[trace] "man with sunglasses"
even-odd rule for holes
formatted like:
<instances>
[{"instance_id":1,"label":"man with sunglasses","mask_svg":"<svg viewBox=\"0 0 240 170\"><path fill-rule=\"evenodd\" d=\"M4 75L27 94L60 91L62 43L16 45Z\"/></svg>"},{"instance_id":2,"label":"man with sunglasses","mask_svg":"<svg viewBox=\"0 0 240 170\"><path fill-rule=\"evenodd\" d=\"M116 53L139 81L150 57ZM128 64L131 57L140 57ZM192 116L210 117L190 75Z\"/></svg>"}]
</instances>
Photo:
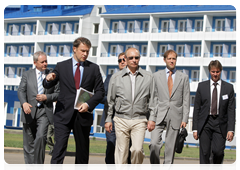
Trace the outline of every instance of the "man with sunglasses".
<instances>
[{"instance_id":1,"label":"man with sunglasses","mask_svg":"<svg viewBox=\"0 0 240 170\"><path fill-rule=\"evenodd\" d=\"M154 93L155 89L155 83L153 77L151 73L144 70L139 67L140 55L139 51L135 48L128 48L125 53L127 57L126 59L127 65L124 69L119 72L115 73L110 80L108 93L107 97L108 105L108 115L106 119L105 127L106 131L110 133L112 129L112 125L111 118L113 114L113 110L115 109L115 115L113 119L114 120L116 137L115 158L115 164L127 164L127 159L129 147L129 140L132 139L132 145L130 149L131 153L131 164L141 164L144 158L143 145L145 134L146 128L151 132L155 127L156 111L156 107L157 99ZM146 119L149 112L149 120Z\"/></svg>"},{"instance_id":2,"label":"man with sunglasses","mask_svg":"<svg viewBox=\"0 0 240 170\"><path fill-rule=\"evenodd\" d=\"M112 120L114 116L115 112L113 109L113 114L111 118L113 124L112 125L112 129L111 133L106 132L106 137L107 145L105 161L106 164L115 164L114 158L115 146L116 141L115 128L113 120ZM104 127L106 118L107 117L108 107L107 99L108 87L110 79L112 76L112 74L109 74L105 80L104 84L105 96L101 103L104 104L104 109L103 111L101 120L100 124L103 128ZM124 52L118 55L118 64L119 70L122 70L125 66L126 68L126 57ZM128 164L131 164L130 155L131 152L129 152L128 160Z\"/></svg>"}]
</instances>

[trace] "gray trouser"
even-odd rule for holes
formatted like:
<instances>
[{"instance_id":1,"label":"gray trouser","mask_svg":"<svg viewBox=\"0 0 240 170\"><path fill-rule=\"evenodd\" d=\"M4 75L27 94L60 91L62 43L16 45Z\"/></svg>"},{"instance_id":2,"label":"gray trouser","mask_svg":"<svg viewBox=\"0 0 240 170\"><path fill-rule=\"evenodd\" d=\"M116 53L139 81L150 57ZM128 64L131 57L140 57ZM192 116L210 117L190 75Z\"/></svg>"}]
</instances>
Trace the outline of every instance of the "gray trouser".
<instances>
[{"instance_id":1,"label":"gray trouser","mask_svg":"<svg viewBox=\"0 0 240 170\"><path fill-rule=\"evenodd\" d=\"M52 137L54 134L54 125L53 124L49 124L47 134L47 144L50 149L50 151L52 151L54 146L54 141L53 143Z\"/></svg>"},{"instance_id":2,"label":"gray trouser","mask_svg":"<svg viewBox=\"0 0 240 170\"><path fill-rule=\"evenodd\" d=\"M47 131L49 122L46 114L44 113L45 114L41 113L46 110L43 107L42 109L38 109L36 116L33 123L36 123L34 124L36 127L36 132L33 132L28 124L23 123L23 141L24 159L26 164L44 164L45 155L46 139ZM35 138L33 137L36 136Z\"/></svg>"}]
</instances>

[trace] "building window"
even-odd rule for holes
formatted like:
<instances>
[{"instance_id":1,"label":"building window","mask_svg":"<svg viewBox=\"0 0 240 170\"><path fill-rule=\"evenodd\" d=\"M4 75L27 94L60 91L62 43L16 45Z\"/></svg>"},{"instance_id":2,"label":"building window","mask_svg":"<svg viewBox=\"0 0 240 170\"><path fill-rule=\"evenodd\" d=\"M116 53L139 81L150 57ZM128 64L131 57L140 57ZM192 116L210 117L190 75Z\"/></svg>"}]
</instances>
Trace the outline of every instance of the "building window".
<instances>
[{"instance_id":1,"label":"building window","mask_svg":"<svg viewBox=\"0 0 240 170\"><path fill-rule=\"evenodd\" d=\"M35 54L34 53L34 46L31 46L31 55Z\"/></svg>"},{"instance_id":2,"label":"building window","mask_svg":"<svg viewBox=\"0 0 240 170\"><path fill-rule=\"evenodd\" d=\"M113 33L118 33L118 22L113 22L112 25L113 23L113 28L112 29Z\"/></svg>"},{"instance_id":3,"label":"building window","mask_svg":"<svg viewBox=\"0 0 240 170\"><path fill-rule=\"evenodd\" d=\"M25 35L25 25L22 25L21 28L21 35Z\"/></svg>"},{"instance_id":4,"label":"building window","mask_svg":"<svg viewBox=\"0 0 240 170\"><path fill-rule=\"evenodd\" d=\"M203 31L203 20L195 20L195 31Z\"/></svg>"},{"instance_id":5,"label":"building window","mask_svg":"<svg viewBox=\"0 0 240 170\"><path fill-rule=\"evenodd\" d=\"M118 56L116 54L117 46L113 45L111 47L110 55L113 56Z\"/></svg>"},{"instance_id":6,"label":"building window","mask_svg":"<svg viewBox=\"0 0 240 170\"><path fill-rule=\"evenodd\" d=\"M201 45L194 45L193 48L193 56L196 57L200 57L201 55Z\"/></svg>"},{"instance_id":7,"label":"building window","mask_svg":"<svg viewBox=\"0 0 240 170\"><path fill-rule=\"evenodd\" d=\"M34 12L41 12L42 10L42 8L40 7L35 7L34 10Z\"/></svg>"},{"instance_id":8,"label":"building window","mask_svg":"<svg viewBox=\"0 0 240 170\"><path fill-rule=\"evenodd\" d=\"M185 46L183 45L177 45L177 55L180 56L184 56L184 54Z\"/></svg>"},{"instance_id":9,"label":"building window","mask_svg":"<svg viewBox=\"0 0 240 170\"><path fill-rule=\"evenodd\" d=\"M149 21L144 21L143 24L143 32L149 32Z\"/></svg>"},{"instance_id":10,"label":"building window","mask_svg":"<svg viewBox=\"0 0 240 170\"><path fill-rule=\"evenodd\" d=\"M97 47L92 47L92 56L96 56L97 54Z\"/></svg>"},{"instance_id":11,"label":"building window","mask_svg":"<svg viewBox=\"0 0 240 170\"><path fill-rule=\"evenodd\" d=\"M230 81L230 82L235 83L236 81L236 71L230 71L230 79L229 77Z\"/></svg>"},{"instance_id":12,"label":"building window","mask_svg":"<svg viewBox=\"0 0 240 170\"><path fill-rule=\"evenodd\" d=\"M147 55L147 45L143 45L141 51L141 56L146 57Z\"/></svg>"},{"instance_id":13,"label":"building window","mask_svg":"<svg viewBox=\"0 0 240 170\"><path fill-rule=\"evenodd\" d=\"M99 30L99 24L94 24L94 34L98 34Z\"/></svg>"},{"instance_id":14,"label":"building window","mask_svg":"<svg viewBox=\"0 0 240 170\"><path fill-rule=\"evenodd\" d=\"M195 95L190 95L190 106L192 106L193 108L195 101Z\"/></svg>"},{"instance_id":15,"label":"building window","mask_svg":"<svg viewBox=\"0 0 240 170\"><path fill-rule=\"evenodd\" d=\"M232 45L231 48L231 57L236 57L236 45Z\"/></svg>"},{"instance_id":16,"label":"building window","mask_svg":"<svg viewBox=\"0 0 240 170\"><path fill-rule=\"evenodd\" d=\"M59 46L59 53L58 51L59 56L64 56L64 46Z\"/></svg>"},{"instance_id":17,"label":"building window","mask_svg":"<svg viewBox=\"0 0 240 170\"><path fill-rule=\"evenodd\" d=\"M22 67L18 67L17 70L17 75L20 79L22 77L23 73L26 69L27 68Z\"/></svg>"},{"instance_id":18,"label":"building window","mask_svg":"<svg viewBox=\"0 0 240 170\"><path fill-rule=\"evenodd\" d=\"M199 70L192 70L192 77L191 75L192 82L199 82Z\"/></svg>"},{"instance_id":19,"label":"building window","mask_svg":"<svg viewBox=\"0 0 240 170\"><path fill-rule=\"evenodd\" d=\"M10 25L9 28L9 35L12 35L13 33L13 25Z\"/></svg>"},{"instance_id":20,"label":"building window","mask_svg":"<svg viewBox=\"0 0 240 170\"><path fill-rule=\"evenodd\" d=\"M34 24L33 27L33 33L35 36L36 32L36 24Z\"/></svg>"},{"instance_id":21,"label":"building window","mask_svg":"<svg viewBox=\"0 0 240 170\"><path fill-rule=\"evenodd\" d=\"M214 45L213 49L214 47L213 56L218 57L222 57L223 45Z\"/></svg>"},{"instance_id":22,"label":"building window","mask_svg":"<svg viewBox=\"0 0 240 170\"><path fill-rule=\"evenodd\" d=\"M20 46L19 49L19 56L23 56L23 46Z\"/></svg>"},{"instance_id":23,"label":"building window","mask_svg":"<svg viewBox=\"0 0 240 170\"><path fill-rule=\"evenodd\" d=\"M135 31L133 30L134 28L134 22L128 22L128 33L131 33Z\"/></svg>"},{"instance_id":24,"label":"building window","mask_svg":"<svg viewBox=\"0 0 240 170\"><path fill-rule=\"evenodd\" d=\"M46 46L46 53L49 57L51 54L50 55L51 52L51 46Z\"/></svg>"},{"instance_id":25,"label":"building window","mask_svg":"<svg viewBox=\"0 0 240 170\"><path fill-rule=\"evenodd\" d=\"M7 50L6 55L8 56L12 55L10 54L11 52L11 46L7 46Z\"/></svg>"},{"instance_id":26,"label":"building window","mask_svg":"<svg viewBox=\"0 0 240 170\"><path fill-rule=\"evenodd\" d=\"M167 45L160 45L160 56L163 57L165 52L167 51Z\"/></svg>"},{"instance_id":27,"label":"building window","mask_svg":"<svg viewBox=\"0 0 240 170\"><path fill-rule=\"evenodd\" d=\"M101 14L102 12L102 7L99 7L98 10L97 15Z\"/></svg>"},{"instance_id":28,"label":"building window","mask_svg":"<svg viewBox=\"0 0 240 170\"><path fill-rule=\"evenodd\" d=\"M224 31L225 29L225 19L217 19L215 23L215 30L218 31Z\"/></svg>"},{"instance_id":29,"label":"building window","mask_svg":"<svg viewBox=\"0 0 240 170\"><path fill-rule=\"evenodd\" d=\"M162 21L162 25L161 32L169 32L169 21Z\"/></svg>"},{"instance_id":30,"label":"building window","mask_svg":"<svg viewBox=\"0 0 240 170\"><path fill-rule=\"evenodd\" d=\"M233 31L236 31L236 19L234 19L233 22Z\"/></svg>"},{"instance_id":31,"label":"building window","mask_svg":"<svg viewBox=\"0 0 240 170\"><path fill-rule=\"evenodd\" d=\"M50 24L48 26L48 34L52 34L52 30L53 26L54 25Z\"/></svg>"},{"instance_id":32,"label":"building window","mask_svg":"<svg viewBox=\"0 0 240 170\"><path fill-rule=\"evenodd\" d=\"M66 32L66 24L61 24L61 34L65 34Z\"/></svg>"},{"instance_id":33,"label":"building window","mask_svg":"<svg viewBox=\"0 0 240 170\"><path fill-rule=\"evenodd\" d=\"M79 26L79 24L77 22L74 27L74 33L77 34L78 34Z\"/></svg>"},{"instance_id":34,"label":"building window","mask_svg":"<svg viewBox=\"0 0 240 170\"><path fill-rule=\"evenodd\" d=\"M185 32L186 30L187 21L185 20L179 20L178 23L178 32Z\"/></svg>"}]
</instances>

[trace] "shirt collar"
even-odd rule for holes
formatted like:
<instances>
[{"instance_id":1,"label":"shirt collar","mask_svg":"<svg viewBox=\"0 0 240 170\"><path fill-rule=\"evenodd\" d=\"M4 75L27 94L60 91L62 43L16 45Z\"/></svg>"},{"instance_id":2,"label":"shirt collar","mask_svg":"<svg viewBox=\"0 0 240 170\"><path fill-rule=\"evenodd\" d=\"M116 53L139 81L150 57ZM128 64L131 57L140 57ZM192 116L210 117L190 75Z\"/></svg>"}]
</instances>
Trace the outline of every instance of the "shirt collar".
<instances>
[{"instance_id":1,"label":"shirt collar","mask_svg":"<svg viewBox=\"0 0 240 170\"><path fill-rule=\"evenodd\" d=\"M221 85L221 80L220 78L217 82L220 87ZM214 82L211 78L210 81L210 85L212 86Z\"/></svg>"},{"instance_id":2,"label":"shirt collar","mask_svg":"<svg viewBox=\"0 0 240 170\"><path fill-rule=\"evenodd\" d=\"M40 73L45 74L45 69L43 72L39 71L36 67L36 74L38 75Z\"/></svg>"},{"instance_id":3,"label":"shirt collar","mask_svg":"<svg viewBox=\"0 0 240 170\"><path fill-rule=\"evenodd\" d=\"M72 62L74 67L78 62L73 58L75 57L72 57ZM80 62L80 66L83 66L84 64L84 62Z\"/></svg>"},{"instance_id":4,"label":"shirt collar","mask_svg":"<svg viewBox=\"0 0 240 170\"><path fill-rule=\"evenodd\" d=\"M137 75L139 71L139 68L137 69L135 73L132 73L128 67L126 67L128 73L132 75Z\"/></svg>"},{"instance_id":5,"label":"shirt collar","mask_svg":"<svg viewBox=\"0 0 240 170\"><path fill-rule=\"evenodd\" d=\"M166 67L165 69L166 73L167 74L168 74L170 70ZM172 71L172 74L175 74L176 70L176 69L175 67Z\"/></svg>"}]
</instances>

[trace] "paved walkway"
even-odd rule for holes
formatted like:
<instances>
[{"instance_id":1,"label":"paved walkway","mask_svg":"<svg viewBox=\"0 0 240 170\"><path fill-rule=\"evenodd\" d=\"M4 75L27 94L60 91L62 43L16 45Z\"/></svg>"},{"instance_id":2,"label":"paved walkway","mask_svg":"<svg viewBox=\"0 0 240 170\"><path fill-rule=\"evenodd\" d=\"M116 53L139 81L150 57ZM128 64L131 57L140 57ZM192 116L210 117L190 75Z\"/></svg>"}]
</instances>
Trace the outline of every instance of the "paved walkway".
<instances>
[{"instance_id":1,"label":"paved walkway","mask_svg":"<svg viewBox=\"0 0 240 170\"><path fill-rule=\"evenodd\" d=\"M25 166L22 149L6 148L4 148L4 169L7 170L24 170ZM199 161L195 159L182 159L176 158L174 162L173 170L198 170L199 168ZM89 166L88 170L105 170L107 169L105 163L103 154L91 154L89 158ZM66 156L64 160L63 167L64 170L74 170L74 162L75 160L74 156ZM224 161L223 166L224 166L223 170L237 170L238 168L238 162L236 161ZM51 156L46 153L44 168L46 170L50 169L50 164ZM149 158L145 158L142 165L142 170L150 170L150 165Z\"/></svg>"}]
</instances>

